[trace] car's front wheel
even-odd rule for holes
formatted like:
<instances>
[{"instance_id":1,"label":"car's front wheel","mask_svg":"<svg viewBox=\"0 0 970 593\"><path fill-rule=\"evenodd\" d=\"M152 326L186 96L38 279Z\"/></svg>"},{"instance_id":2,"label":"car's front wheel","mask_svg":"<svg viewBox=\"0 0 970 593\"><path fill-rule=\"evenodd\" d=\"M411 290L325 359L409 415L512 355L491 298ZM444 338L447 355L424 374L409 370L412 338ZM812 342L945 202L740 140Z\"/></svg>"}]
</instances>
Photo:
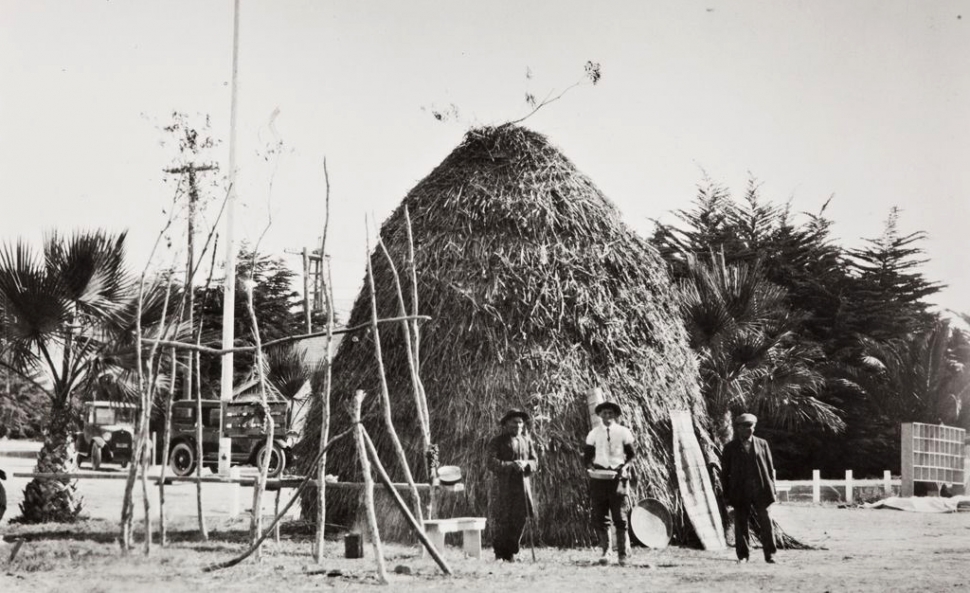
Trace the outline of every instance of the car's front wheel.
<instances>
[{"instance_id":1,"label":"car's front wheel","mask_svg":"<svg viewBox=\"0 0 970 593\"><path fill-rule=\"evenodd\" d=\"M181 477L190 475L194 471L196 462L196 456L195 451L191 444L186 442L179 442L171 449L169 465L174 475Z\"/></svg>"},{"instance_id":2,"label":"car's front wheel","mask_svg":"<svg viewBox=\"0 0 970 593\"><path fill-rule=\"evenodd\" d=\"M90 452L91 466L94 471L99 471L101 467L102 459L102 447L96 442L92 442Z\"/></svg>"}]
</instances>

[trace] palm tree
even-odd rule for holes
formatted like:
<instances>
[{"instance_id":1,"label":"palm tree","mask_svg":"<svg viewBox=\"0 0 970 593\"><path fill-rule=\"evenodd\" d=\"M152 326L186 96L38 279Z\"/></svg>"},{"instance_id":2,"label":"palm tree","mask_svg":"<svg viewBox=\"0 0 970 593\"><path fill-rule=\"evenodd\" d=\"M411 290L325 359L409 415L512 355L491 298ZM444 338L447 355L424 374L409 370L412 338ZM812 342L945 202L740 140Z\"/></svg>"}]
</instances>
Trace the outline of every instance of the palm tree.
<instances>
[{"instance_id":1,"label":"palm tree","mask_svg":"<svg viewBox=\"0 0 970 593\"><path fill-rule=\"evenodd\" d=\"M929 329L902 339L879 342L868 340L864 342L864 351L859 365L865 372L858 374L856 384L870 398L878 398L879 406L893 423L910 422L940 423L958 425L965 423L970 405L970 348L964 333L952 327L947 319L939 318Z\"/></svg>"},{"instance_id":2,"label":"palm tree","mask_svg":"<svg viewBox=\"0 0 970 593\"><path fill-rule=\"evenodd\" d=\"M23 241L0 249L0 312L5 323L6 337L0 355L0 364L34 383L51 398L51 407L43 445L37 457L36 472L71 472L76 466L73 434L78 422L74 398L106 370L105 352L131 327L135 286L124 266L126 233L113 235L101 230L64 236L53 233L45 239L42 258ZM69 480L55 480L36 478L26 486L21 511L26 522L73 521L81 509L75 484Z\"/></svg>"},{"instance_id":3,"label":"palm tree","mask_svg":"<svg viewBox=\"0 0 970 593\"><path fill-rule=\"evenodd\" d=\"M707 263L688 255L684 278L679 283L681 307L692 348L699 353L702 386L716 438L722 445L732 438L733 413L743 410L765 413L780 425L791 426L813 424L836 430L845 428L835 408L813 397L824 384L824 377L817 369L814 352L797 339L794 333L798 319L786 304L786 290L764 279L761 262L726 264L723 252L710 255Z\"/></svg>"}]
</instances>

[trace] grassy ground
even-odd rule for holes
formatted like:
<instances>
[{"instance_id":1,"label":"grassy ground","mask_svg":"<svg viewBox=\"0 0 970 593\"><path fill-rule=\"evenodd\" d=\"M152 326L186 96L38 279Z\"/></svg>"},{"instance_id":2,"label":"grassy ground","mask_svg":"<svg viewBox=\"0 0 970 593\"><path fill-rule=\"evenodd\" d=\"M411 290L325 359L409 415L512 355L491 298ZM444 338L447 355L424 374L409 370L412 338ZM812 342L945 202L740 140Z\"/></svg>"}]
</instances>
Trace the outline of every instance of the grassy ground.
<instances>
[{"instance_id":1,"label":"grassy ground","mask_svg":"<svg viewBox=\"0 0 970 593\"><path fill-rule=\"evenodd\" d=\"M766 565L757 554L747 566L733 563L733 550L707 551L678 548L659 550L636 549L630 567L595 567L591 550L537 549L537 563L532 563L527 549L518 564L498 563L487 556L480 560L464 558L459 548L449 548L445 554L456 575L444 579L431 559L420 557L416 548L390 545L386 551L392 590L423 591L460 590L494 592L523 587L538 592L637 590L644 591L888 591L970 591L970 513L924 514L800 504L776 506L775 517L792 534L822 549L779 552L777 565ZM201 572L204 566L231 558L245 548L247 521L237 520L210 526L210 542L199 542L190 520L172 524L171 542L165 549L156 545L147 558L140 549L124 557L120 554L115 523L92 519L77 525L9 526L6 534L28 538L15 561L2 569L0 591L48 592L69 590L75 593L161 591L235 591L244 592L372 589L377 586L372 548L365 549L365 560L344 559L342 542L328 542L325 563L317 566L311 557L310 536L290 523L280 544L269 543L261 562L247 561L236 567L212 573ZM393 573L396 566L411 574Z\"/></svg>"}]
</instances>

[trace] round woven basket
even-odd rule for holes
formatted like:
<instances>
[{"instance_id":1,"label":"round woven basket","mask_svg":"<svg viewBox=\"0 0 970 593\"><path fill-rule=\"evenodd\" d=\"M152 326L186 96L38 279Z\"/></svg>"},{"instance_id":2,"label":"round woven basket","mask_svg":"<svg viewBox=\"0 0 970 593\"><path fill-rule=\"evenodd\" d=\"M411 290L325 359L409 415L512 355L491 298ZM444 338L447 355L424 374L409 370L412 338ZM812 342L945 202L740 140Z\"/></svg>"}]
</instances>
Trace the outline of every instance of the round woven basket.
<instances>
[{"instance_id":1,"label":"round woven basket","mask_svg":"<svg viewBox=\"0 0 970 593\"><path fill-rule=\"evenodd\" d=\"M647 547L657 549L665 548L668 544L672 535L672 517L669 511L661 501L651 498L646 498L639 501L630 513L629 520L630 531L636 541Z\"/></svg>"}]
</instances>

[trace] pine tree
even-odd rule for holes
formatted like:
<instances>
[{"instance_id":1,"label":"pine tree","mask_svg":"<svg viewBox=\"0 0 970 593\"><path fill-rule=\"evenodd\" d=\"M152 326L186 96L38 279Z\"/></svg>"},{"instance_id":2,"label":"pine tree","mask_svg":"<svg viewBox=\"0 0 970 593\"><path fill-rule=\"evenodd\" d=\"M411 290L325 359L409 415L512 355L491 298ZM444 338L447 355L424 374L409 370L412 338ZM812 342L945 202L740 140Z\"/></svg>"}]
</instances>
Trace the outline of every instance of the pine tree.
<instances>
[{"instance_id":1,"label":"pine tree","mask_svg":"<svg viewBox=\"0 0 970 593\"><path fill-rule=\"evenodd\" d=\"M859 287L852 299L852 326L854 330L875 340L891 340L926 328L933 322L933 318L927 311L928 305L924 299L942 290L945 285L927 280L918 270L927 260L920 257L926 252L917 244L926 238L926 233L920 231L904 235L899 232L899 209L893 206L888 216L881 236L874 239L866 239L867 247L849 251L851 268L859 280Z\"/></svg>"}]
</instances>

